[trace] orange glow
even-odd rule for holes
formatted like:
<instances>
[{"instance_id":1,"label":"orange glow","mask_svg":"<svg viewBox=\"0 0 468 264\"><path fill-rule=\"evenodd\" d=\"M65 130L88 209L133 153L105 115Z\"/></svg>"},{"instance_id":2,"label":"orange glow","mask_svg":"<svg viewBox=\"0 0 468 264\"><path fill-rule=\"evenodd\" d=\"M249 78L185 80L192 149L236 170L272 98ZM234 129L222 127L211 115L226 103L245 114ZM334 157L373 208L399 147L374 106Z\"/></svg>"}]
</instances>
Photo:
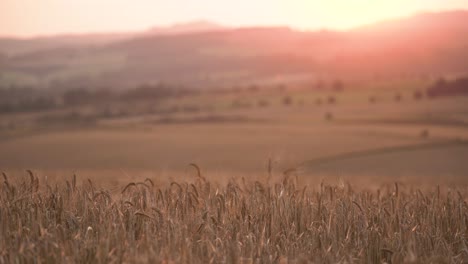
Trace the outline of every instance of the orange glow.
<instances>
[{"instance_id":1,"label":"orange glow","mask_svg":"<svg viewBox=\"0 0 468 264\"><path fill-rule=\"evenodd\" d=\"M199 19L204 19L230 26L267 25L287 25L295 28L306 29L328 28L333 29L346 29L391 18L405 16L424 11L433 11L468 8L468 2L463 0L426 0L422 1L388 0L377 1L373 0L333 0L323 1L301 0L261 0L251 1L247 0L231 1L207 0L175 0L171 1L153 0L141 0L137 1L123 0L1 0L0 4L0 35L28 36L65 33L99 32L141 30L157 25L163 25Z\"/></svg>"}]
</instances>

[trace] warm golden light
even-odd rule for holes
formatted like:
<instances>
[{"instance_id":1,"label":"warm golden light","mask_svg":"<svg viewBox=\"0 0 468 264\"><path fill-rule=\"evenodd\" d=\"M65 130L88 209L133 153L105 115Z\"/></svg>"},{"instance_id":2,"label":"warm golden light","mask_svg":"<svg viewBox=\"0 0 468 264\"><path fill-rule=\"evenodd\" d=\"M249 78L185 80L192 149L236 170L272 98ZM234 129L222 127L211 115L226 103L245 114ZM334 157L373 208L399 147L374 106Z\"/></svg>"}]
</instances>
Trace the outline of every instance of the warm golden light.
<instances>
[{"instance_id":1,"label":"warm golden light","mask_svg":"<svg viewBox=\"0 0 468 264\"><path fill-rule=\"evenodd\" d=\"M264 25L288 25L296 28L307 29L327 28L332 29L346 29L382 20L409 15L423 11L436 11L448 9L468 8L468 1L452 0L442 1L436 0L414 1L395 0L391 1L359 0L346 0L312 1L302 0L282 1L278 0L236 1L220 1L210 0L188 1L179 0L171 1L149 0L132 1L124 0L44 0L40 1L32 0L1 0L0 5L0 35L8 35L25 36L64 33L140 30L157 25L165 25L188 20L205 19L231 26Z\"/></svg>"},{"instance_id":2,"label":"warm golden light","mask_svg":"<svg viewBox=\"0 0 468 264\"><path fill-rule=\"evenodd\" d=\"M468 204L468 0L0 0L0 263L329 263L346 262L369 263L468 263Z\"/></svg>"}]
</instances>

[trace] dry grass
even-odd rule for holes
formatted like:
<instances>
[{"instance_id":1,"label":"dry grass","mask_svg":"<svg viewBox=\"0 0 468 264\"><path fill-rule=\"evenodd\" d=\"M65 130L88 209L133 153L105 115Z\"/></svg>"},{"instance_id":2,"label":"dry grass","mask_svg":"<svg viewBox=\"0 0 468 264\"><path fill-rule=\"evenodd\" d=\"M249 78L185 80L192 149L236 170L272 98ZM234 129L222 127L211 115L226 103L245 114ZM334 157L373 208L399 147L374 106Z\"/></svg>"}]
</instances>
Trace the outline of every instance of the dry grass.
<instances>
[{"instance_id":1,"label":"dry grass","mask_svg":"<svg viewBox=\"0 0 468 264\"><path fill-rule=\"evenodd\" d=\"M28 178L12 180L4 173L0 194L0 263L105 263L110 262L147 263L287 263L315 262L320 263L391 263L462 263L468 261L467 237L468 209L465 190L438 188L431 191L421 191L408 186L390 185L374 191L355 190L348 184L333 186L322 184L314 187L298 186L296 177L286 177L276 182L233 179L221 185L205 178L194 163L198 177L191 181L160 184L150 179L130 183L117 189L100 189L99 185L91 181L77 182L76 177L60 182L46 182L30 172Z\"/></svg>"}]
</instances>

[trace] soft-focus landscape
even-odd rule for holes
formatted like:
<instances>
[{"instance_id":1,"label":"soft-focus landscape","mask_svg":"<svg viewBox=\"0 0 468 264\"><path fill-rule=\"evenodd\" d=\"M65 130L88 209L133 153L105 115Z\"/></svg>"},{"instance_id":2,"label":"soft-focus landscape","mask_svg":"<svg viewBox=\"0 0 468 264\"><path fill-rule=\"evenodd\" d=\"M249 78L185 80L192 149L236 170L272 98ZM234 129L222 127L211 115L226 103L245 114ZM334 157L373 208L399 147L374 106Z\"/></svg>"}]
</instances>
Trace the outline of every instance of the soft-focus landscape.
<instances>
[{"instance_id":1,"label":"soft-focus landscape","mask_svg":"<svg viewBox=\"0 0 468 264\"><path fill-rule=\"evenodd\" d=\"M299 30L283 26L229 27L202 20L137 32L73 34L24 38L0 37L0 169L3 178L0 184L0 263L391 263L467 263L468 256L468 10L419 13L403 18L391 19L346 30Z\"/></svg>"}]
</instances>

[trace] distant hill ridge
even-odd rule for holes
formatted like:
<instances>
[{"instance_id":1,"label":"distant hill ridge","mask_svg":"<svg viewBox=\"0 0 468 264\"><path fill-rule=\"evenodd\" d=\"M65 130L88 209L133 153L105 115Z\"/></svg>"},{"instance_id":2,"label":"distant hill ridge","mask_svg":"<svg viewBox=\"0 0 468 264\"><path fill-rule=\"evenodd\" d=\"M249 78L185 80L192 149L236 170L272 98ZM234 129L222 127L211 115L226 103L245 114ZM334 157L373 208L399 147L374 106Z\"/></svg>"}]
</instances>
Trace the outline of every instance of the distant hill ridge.
<instances>
[{"instance_id":1,"label":"distant hill ridge","mask_svg":"<svg viewBox=\"0 0 468 264\"><path fill-rule=\"evenodd\" d=\"M142 83L173 82L183 84L212 86L251 82L273 79L277 76L312 76L323 75L347 78L367 78L371 76L431 75L468 73L468 10L434 13L423 13L410 17L386 21L343 32L335 31L298 31L285 27L228 28L206 21L180 24L164 28L157 27L143 32L119 34L100 34L60 36L24 40L0 39L0 72L9 73L0 75L0 86L16 82L42 86L100 86L121 87L134 86Z\"/></svg>"}]
</instances>

